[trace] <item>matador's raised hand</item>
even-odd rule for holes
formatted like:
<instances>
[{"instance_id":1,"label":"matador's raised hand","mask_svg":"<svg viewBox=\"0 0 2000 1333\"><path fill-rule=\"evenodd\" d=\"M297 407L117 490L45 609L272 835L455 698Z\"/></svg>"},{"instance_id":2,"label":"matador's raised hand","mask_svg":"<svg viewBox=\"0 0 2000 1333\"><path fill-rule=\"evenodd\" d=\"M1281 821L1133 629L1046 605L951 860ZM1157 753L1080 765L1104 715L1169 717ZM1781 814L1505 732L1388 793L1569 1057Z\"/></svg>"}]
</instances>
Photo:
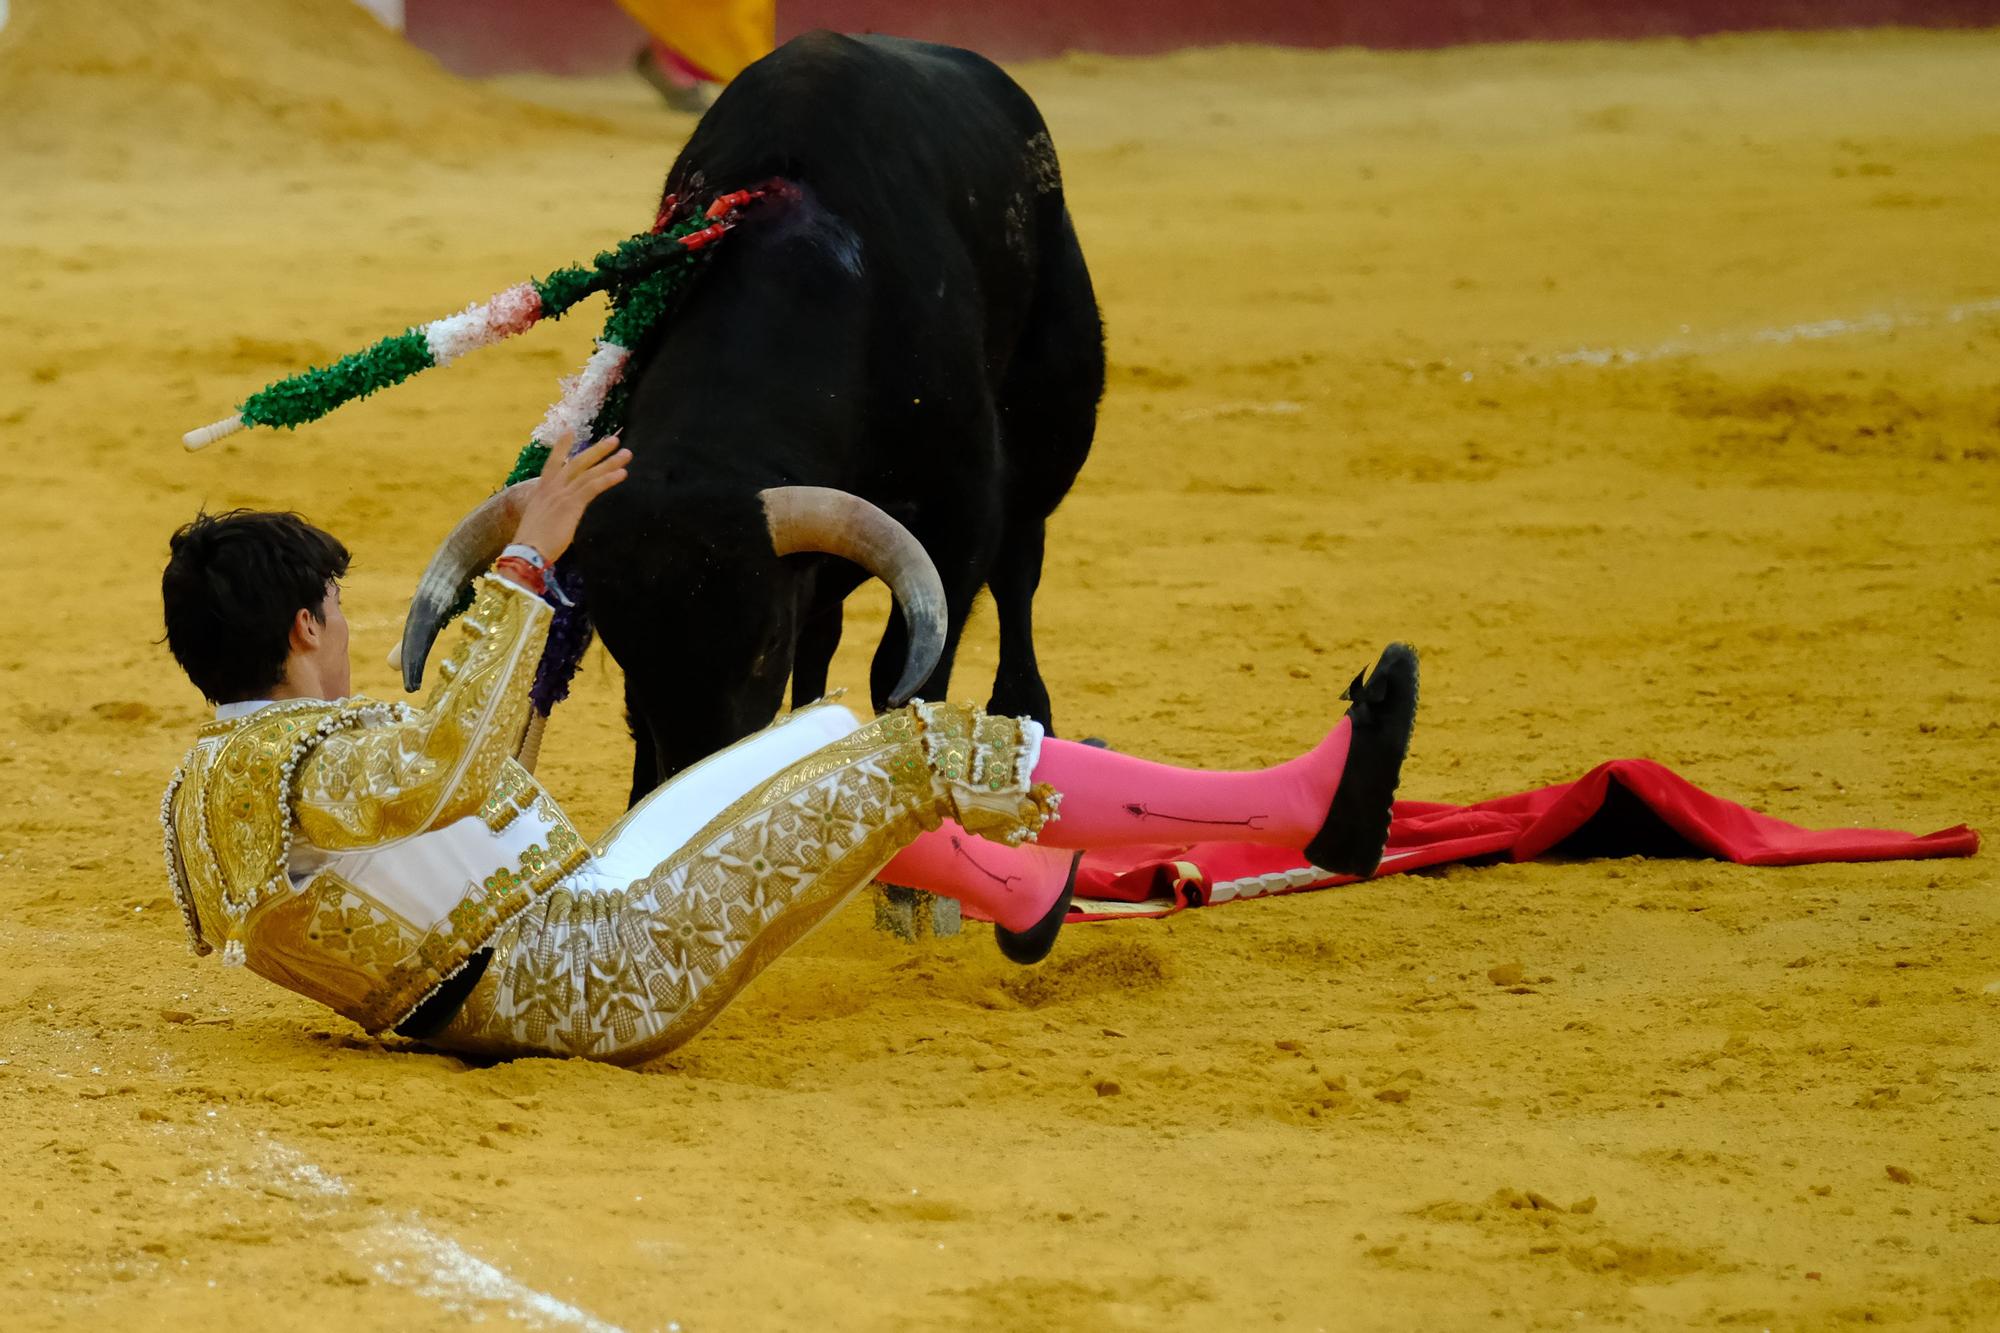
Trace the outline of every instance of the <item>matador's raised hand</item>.
<instances>
[{"instance_id":1,"label":"matador's raised hand","mask_svg":"<svg viewBox=\"0 0 2000 1333\"><path fill-rule=\"evenodd\" d=\"M570 545L584 510L601 494L625 480L631 452L621 446L619 436L610 436L571 456L563 443L552 449L513 537L516 542L534 547L548 564L553 564Z\"/></svg>"}]
</instances>

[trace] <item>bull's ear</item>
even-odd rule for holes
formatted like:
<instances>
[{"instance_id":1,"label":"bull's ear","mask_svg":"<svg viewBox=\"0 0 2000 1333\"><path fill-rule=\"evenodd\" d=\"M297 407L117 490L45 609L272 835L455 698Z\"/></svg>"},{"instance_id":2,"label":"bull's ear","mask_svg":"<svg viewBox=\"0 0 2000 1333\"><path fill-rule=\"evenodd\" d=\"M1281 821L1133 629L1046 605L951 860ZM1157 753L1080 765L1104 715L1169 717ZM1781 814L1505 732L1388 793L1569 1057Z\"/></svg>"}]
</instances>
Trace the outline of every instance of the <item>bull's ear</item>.
<instances>
[{"instance_id":1,"label":"bull's ear","mask_svg":"<svg viewBox=\"0 0 2000 1333\"><path fill-rule=\"evenodd\" d=\"M780 556L809 551L832 554L851 560L890 586L908 632L908 653L901 678L888 698L891 705L902 706L930 678L942 656L947 619L946 600L939 573L920 542L904 526L874 504L848 492L823 487L791 486L766 489L761 495L774 552Z\"/></svg>"}]
</instances>

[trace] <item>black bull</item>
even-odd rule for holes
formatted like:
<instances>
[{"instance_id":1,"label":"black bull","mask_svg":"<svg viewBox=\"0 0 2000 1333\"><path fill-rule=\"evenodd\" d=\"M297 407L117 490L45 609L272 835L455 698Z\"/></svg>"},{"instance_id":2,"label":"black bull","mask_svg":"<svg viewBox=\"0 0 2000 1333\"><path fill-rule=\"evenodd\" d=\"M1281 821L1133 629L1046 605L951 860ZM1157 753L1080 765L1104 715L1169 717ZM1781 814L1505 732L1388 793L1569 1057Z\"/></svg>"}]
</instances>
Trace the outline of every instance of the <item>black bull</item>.
<instances>
[{"instance_id":1,"label":"black bull","mask_svg":"<svg viewBox=\"0 0 2000 1333\"><path fill-rule=\"evenodd\" d=\"M1051 138L1030 98L996 66L970 52L896 39L815 33L794 40L740 74L701 121L670 171L666 190L699 206L717 194L781 181L782 188L745 214L654 341L635 356L624 443L634 452L628 479L588 509L567 559L583 578L591 621L621 668L635 748L633 800L682 768L770 722L790 677L794 705L821 696L842 630L843 602L868 572L826 554L777 555L759 496L767 487L831 487L866 499L904 524L932 557L946 602L943 653L918 694L943 699L964 620L982 586L991 590L1001 635L990 709L1050 722L1050 702L1034 653L1031 605L1043 568L1045 523L1076 477L1091 444L1104 375L1101 326L1089 276L1068 216ZM870 690L879 709L891 695L904 662L908 635L898 610L874 655Z\"/></svg>"}]
</instances>

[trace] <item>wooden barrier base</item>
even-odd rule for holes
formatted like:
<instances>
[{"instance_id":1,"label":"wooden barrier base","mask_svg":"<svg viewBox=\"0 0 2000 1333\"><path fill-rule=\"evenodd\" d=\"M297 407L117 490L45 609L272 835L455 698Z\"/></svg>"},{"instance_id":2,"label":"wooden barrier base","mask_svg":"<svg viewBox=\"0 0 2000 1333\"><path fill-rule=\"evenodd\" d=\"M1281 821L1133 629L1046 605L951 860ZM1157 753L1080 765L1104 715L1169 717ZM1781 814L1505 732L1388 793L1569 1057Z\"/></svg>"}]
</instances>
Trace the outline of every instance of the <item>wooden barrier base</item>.
<instances>
[{"instance_id":1,"label":"wooden barrier base","mask_svg":"<svg viewBox=\"0 0 2000 1333\"><path fill-rule=\"evenodd\" d=\"M1037 59L1074 51L1134 55L1232 43L1388 49L1424 49L1471 43L1692 37L1727 32L1879 26L1976 27L2000 24L2000 0L1409 0L1394 4L1313 0L992 0L979 4L939 4L934 0L778 0L777 39L814 29L890 33L969 47L999 60ZM567 74L608 73L629 67L646 34L613 0L403 0L407 37L457 73L477 76L527 70Z\"/></svg>"}]
</instances>

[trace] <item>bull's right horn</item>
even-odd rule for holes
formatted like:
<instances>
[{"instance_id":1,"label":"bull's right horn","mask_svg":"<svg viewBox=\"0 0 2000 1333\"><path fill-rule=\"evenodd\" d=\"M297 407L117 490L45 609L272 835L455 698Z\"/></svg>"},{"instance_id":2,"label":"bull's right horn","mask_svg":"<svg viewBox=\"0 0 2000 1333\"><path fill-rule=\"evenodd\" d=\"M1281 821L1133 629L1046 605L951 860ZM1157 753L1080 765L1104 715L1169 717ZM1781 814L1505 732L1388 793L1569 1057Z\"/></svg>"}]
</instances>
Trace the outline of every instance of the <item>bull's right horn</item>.
<instances>
[{"instance_id":1,"label":"bull's right horn","mask_svg":"<svg viewBox=\"0 0 2000 1333\"><path fill-rule=\"evenodd\" d=\"M428 652L469 580L497 559L511 540L538 480L532 477L496 493L460 520L436 551L420 578L407 615L401 642L401 668L406 691L415 692L421 685Z\"/></svg>"},{"instance_id":2,"label":"bull's right horn","mask_svg":"<svg viewBox=\"0 0 2000 1333\"><path fill-rule=\"evenodd\" d=\"M801 552L821 552L847 558L890 586L909 635L903 674L887 701L894 707L907 703L937 667L943 651L947 620L946 598L939 574L920 542L903 525L873 503L843 490L809 486L782 486L761 491L774 552L781 556Z\"/></svg>"}]
</instances>

